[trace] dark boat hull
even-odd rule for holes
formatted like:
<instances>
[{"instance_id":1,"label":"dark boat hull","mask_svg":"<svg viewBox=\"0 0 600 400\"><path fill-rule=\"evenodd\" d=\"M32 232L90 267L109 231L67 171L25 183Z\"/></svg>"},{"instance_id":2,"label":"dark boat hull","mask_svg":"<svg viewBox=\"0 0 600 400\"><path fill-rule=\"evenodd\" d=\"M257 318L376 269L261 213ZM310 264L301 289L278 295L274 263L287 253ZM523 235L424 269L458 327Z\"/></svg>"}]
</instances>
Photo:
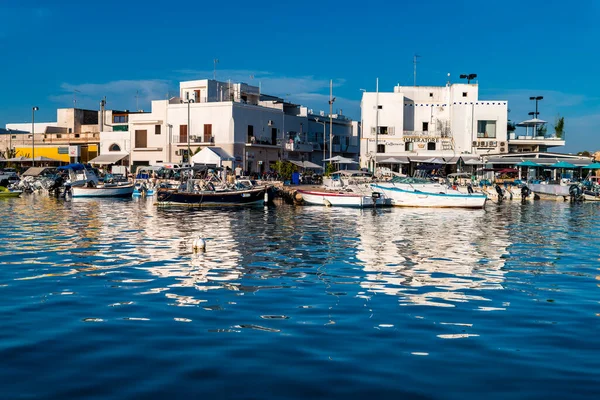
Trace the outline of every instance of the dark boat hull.
<instances>
[{"instance_id":1,"label":"dark boat hull","mask_svg":"<svg viewBox=\"0 0 600 400\"><path fill-rule=\"evenodd\" d=\"M235 206L261 204L264 202L265 198L266 187L253 189L236 191L212 192L192 193L184 192L180 192L176 190L163 189L159 189L157 193L157 200L159 205L182 205L195 207L212 206Z\"/></svg>"}]
</instances>

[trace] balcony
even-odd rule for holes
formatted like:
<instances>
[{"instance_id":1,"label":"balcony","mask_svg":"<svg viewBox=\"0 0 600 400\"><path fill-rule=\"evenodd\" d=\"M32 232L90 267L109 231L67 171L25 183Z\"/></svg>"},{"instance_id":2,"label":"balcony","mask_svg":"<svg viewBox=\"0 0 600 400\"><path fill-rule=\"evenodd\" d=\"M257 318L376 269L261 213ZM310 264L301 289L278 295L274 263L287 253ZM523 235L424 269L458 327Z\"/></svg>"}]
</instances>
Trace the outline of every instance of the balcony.
<instances>
[{"instance_id":1,"label":"balcony","mask_svg":"<svg viewBox=\"0 0 600 400\"><path fill-rule=\"evenodd\" d=\"M546 135L540 135L536 136L530 135L517 135L514 133L510 133L508 142L513 145L527 145L558 146L565 146L565 137L559 138L554 136Z\"/></svg>"},{"instance_id":2,"label":"balcony","mask_svg":"<svg viewBox=\"0 0 600 400\"><path fill-rule=\"evenodd\" d=\"M407 130L403 131L403 135L406 139L407 137L424 139L431 138L445 138L450 137L449 132L443 131L405 131Z\"/></svg>"},{"instance_id":3,"label":"balcony","mask_svg":"<svg viewBox=\"0 0 600 400\"><path fill-rule=\"evenodd\" d=\"M210 144L214 144L214 137L210 137L200 136L191 135L189 139L190 143L199 144L204 144L208 145ZM188 140L188 138L185 134L180 136L175 136L173 142L174 143L176 143L187 144Z\"/></svg>"}]
</instances>

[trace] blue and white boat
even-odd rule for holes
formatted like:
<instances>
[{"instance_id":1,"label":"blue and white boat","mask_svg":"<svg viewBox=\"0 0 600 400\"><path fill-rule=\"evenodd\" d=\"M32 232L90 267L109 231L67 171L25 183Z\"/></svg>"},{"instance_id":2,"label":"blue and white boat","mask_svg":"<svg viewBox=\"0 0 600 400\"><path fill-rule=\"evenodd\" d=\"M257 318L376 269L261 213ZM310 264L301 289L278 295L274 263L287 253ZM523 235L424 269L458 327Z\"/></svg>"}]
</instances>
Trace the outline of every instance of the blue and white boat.
<instances>
[{"instance_id":1,"label":"blue and white boat","mask_svg":"<svg viewBox=\"0 0 600 400\"><path fill-rule=\"evenodd\" d=\"M476 193L464 193L441 184L428 181L424 179L410 178L395 178L390 182L371 184L372 189L381 193L387 198L391 199L392 205L400 207L422 207L445 208L483 208L487 199L486 194Z\"/></svg>"}]
</instances>

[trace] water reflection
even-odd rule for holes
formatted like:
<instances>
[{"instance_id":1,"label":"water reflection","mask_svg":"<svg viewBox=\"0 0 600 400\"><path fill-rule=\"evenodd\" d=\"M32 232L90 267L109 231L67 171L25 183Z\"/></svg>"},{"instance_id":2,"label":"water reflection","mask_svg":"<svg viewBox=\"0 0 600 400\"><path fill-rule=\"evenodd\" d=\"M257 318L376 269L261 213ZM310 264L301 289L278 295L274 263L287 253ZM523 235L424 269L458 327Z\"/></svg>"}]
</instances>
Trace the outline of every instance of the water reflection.
<instances>
[{"instance_id":1,"label":"water reflection","mask_svg":"<svg viewBox=\"0 0 600 400\"><path fill-rule=\"evenodd\" d=\"M457 302L478 301L488 301L482 291L503 289L504 274L504 256L510 243L508 230L502 224L496 224L485 211L459 210L435 210L408 209L358 220L357 230L360 240L357 250L357 257L361 262L366 273L360 285L368 292L399 296L400 304L414 304L445 307L453 307Z\"/></svg>"}]
</instances>

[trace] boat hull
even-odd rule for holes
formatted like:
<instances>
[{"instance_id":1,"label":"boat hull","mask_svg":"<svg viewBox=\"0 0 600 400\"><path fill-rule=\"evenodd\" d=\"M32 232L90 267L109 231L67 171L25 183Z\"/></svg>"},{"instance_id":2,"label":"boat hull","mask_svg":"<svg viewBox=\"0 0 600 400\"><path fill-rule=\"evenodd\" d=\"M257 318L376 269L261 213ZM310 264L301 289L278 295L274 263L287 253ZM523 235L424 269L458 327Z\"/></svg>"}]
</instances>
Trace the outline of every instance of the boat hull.
<instances>
[{"instance_id":1,"label":"boat hull","mask_svg":"<svg viewBox=\"0 0 600 400\"><path fill-rule=\"evenodd\" d=\"M268 188L262 186L261 188L233 191L189 193L170 189L159 189L157 193L157 200L159 205L181 205L193 207L216 206L239 206L261 204L265 202L265 194Z\"/></svg>"},{"instance_id":2,"label":"boat hull","mask_svg":"<svg viewBox=\"0 0 600 400\"><path fill-rule=\"evenodd\" d=\"M585 201L600 201L600 193L592 191L586 190L584 190L583 195Z\"/></svg>"},{"instance_id":3,"label":"boat hull","mask_svg":"<svg viewBox=\"0 0 600 400\"><path fill-rule=\"evenodd\" d=\"M569 186L546 184L530 184L528 185L532 192L541 198L565 200L569 198L570 195L569 190Z\"/></svg>"},{"instance_id":4,"label":"boat hull","mask_svg":"<svg viewBox=\"0 0 600 400\"><path fill-rule=\"evenodd\" d=\"M22 191L6 191L4 192L0 192L0 198L12 198L19 197L22 193Z\"/></svg>"},{"instance_id":5,"label":"boat hull","mask_svg":"<svg viewBox=\"0 0 600 400\"><path fill-rule=\"evenodd\" d=\"M299 190L296 192L301 195L304 202L308 204L325 206L348 207L353 207L362 208L391 205L382 197L365 196L361 194L353 193L332 193L315 191Z\"/></svg>"},{"instance_id":6,"label":"boat hull","mask_svg":"<svg viewBox=\"0 0 600 400\"><path fill-rule=\"evenodd\" d=\"M484 207L488 196L476 193L470 194L464 194L454 190L443 193L421 190L410 189L405 187L400 187L393 184L385 185L373 184L372 188L383 193L387 197L391 199L392 205L400 207L420 207L443 208L472 208L479 209Z\"/></svg>"},{"instance_id":7,"label":"boat hull","mask_svg":"<svg viewBox=\"0 0 600 400\"><path fill-rule=\"evenodd\" d=\"M85 186L71 187L72 197L76 198L83 197L97 197L120 198L124 198L131 197L133 193L134 189L133 183L128 185L114 186L105 186L89 187Z\"/></svg>"}]
</instances>

